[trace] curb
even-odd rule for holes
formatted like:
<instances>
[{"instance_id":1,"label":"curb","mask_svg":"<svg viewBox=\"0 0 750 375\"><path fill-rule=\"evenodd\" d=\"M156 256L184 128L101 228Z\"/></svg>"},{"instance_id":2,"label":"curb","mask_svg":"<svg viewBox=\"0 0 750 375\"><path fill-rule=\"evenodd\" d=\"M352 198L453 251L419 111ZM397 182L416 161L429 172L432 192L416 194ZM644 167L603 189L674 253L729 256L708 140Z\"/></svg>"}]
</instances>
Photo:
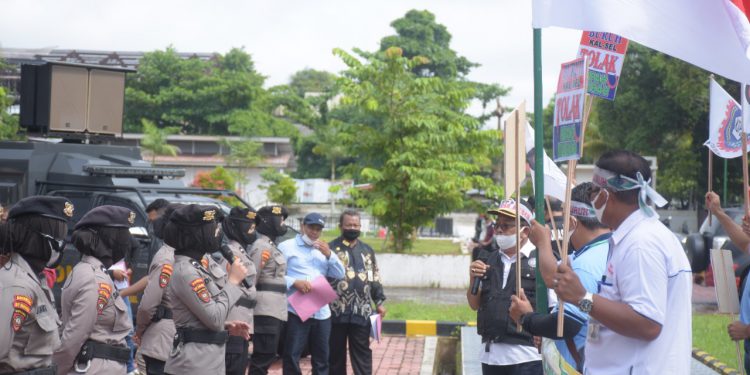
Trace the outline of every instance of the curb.
<instances>
[{"instance_id":1,"label":"curb","mask_svg":"<svg viewBox=\"0 0 750 375\"><path fill-rule=\"evenodd\" d=\"M466 326L475 326L476 322L449 322L429 320L383 320L381 329L383 334L398 335L404 335L408 337L421 336L451 336L457 333L460 328Z\"/></svg>"},{"instance_id":2,"label":"curb","mask_svg":"<svg viewBox=\"0 0 750 375\"><path fill-rule=\"evenodd\" d=\"M693 348L692 353L692 357L714 370L723 375L738 375L741 373L739 371L733 368L729 367L725 364L719 361L708 353L701 350L697 348Z\"/></svg>"}]
</instances>

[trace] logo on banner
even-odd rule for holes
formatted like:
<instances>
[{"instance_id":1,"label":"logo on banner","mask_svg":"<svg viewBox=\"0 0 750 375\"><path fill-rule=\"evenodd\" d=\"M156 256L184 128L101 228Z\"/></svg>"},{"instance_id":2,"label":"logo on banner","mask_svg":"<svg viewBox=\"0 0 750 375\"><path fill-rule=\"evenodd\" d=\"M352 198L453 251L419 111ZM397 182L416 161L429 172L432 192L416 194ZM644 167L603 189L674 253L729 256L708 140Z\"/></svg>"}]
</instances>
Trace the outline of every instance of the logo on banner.
<instances>
[{"instance_id":1,"label":"logo on banner","mask_svg":"<svg viewBox=\"0 0 750 375\"><path fill-rule=\"evenodd\" d=\"M721 125L719 136L718 148L723 151L730 152L736 152L742 148L742 141L741 137L743 128L742 125L742 113L740 108L733 102L728 102L727 109Z\"/></svg>"}]
</instances>

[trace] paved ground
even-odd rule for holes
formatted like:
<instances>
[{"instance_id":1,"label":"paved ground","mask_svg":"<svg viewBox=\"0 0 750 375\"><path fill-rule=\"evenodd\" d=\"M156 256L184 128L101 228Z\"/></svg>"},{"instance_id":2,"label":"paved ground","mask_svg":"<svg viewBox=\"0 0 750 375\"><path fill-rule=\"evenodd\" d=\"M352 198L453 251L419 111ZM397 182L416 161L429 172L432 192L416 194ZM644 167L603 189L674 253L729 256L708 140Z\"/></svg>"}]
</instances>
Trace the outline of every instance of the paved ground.
<instances>
[{"instance_id":1,"label":"paved ground","mask_svg":"<svg viewBox=\"0 0 750 375\"><path fill-rule=\"evenodd\" d=\"M385 336L380 343L374 343L370 346L373 351L373 374L382 375L419 375L422 367L422 360L424 353L425 337L419 337L413 338L390 336ZM302 373L305 375L312 374L310 356L301 360ZM278 375L282 374L282 368L281 361L277 361L270 369L269 374L274 375ZM351 366L347 360L348 365L347 373L352 374Z\"/></svg>"}]
</instances>

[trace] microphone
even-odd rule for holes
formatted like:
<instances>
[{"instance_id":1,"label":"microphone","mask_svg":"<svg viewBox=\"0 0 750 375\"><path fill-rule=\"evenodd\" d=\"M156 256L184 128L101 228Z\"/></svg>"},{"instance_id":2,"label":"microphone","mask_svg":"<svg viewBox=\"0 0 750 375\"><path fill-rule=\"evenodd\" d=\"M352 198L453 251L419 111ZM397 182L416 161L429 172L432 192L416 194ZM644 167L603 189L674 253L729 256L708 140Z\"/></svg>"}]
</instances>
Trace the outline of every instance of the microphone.
<instances>
[{"instance_id":1,"label":"microphone","mask_svg":"<svg viewBox=\"0 0 750 375\"><path fill-rule=\"evenodd\" d=\"M471 289L471 294L473 295L477 295L479 288L481 283L482 277L477 276L475 277L474 277Z\"/></svg>"},{"instance_id":2,"label":"microphone","mask_svg":"<svg viewBox=\"0 0 750 375\"><path fill-rule=\"evenodd\" d=\"M221 254L229 263L229 264L233 264L235 261L232 251L229 247L228 245L224 244L223 243L219 250ZM252 285L252 281L248 280L251 278L247 277L241 282L244 288L250 289Z\"/></svg>"}]
</instances>

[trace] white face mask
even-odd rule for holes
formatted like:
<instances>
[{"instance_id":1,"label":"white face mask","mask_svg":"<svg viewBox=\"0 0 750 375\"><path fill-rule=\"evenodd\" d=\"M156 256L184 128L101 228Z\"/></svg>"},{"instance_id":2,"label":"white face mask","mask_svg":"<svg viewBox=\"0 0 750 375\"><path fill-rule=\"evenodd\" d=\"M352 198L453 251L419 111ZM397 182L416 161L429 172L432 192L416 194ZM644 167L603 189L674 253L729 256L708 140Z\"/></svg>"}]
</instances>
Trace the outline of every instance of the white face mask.
<instances>
[{"instance_id":1,"label":"white face mask","mask_svg":"<svg viewBox=\"0 0 750 375\"><path fill-rule=\"evenodd\" d=\"M304 233L301 237L302 240L306 245L311 246L312 246L314 242L310 237L305 234Z\"/></svg>"},{"instance_id":2,"label":"white face mask","mask_svg":"<svg viewBox=\"0 0 750 375\"><path fill-rule=\"evenodd\" d=\"M500 250L506 250L512 248L516 245L516 234L508 235L496 234L494 237L495 242Z\"/></svg>"},{"instance_id":3,"label":"white face mask","mask_svg":"<svg viewBox=\"0 0 750 375\"><path fill-rule=\"evenodd\" d=\"M591 204L595 211L596 216L599 222L603 222L602 219L608 202L609 194L607 190L603 189L601 189L597 195L591 202ZM595 203L598 200L599 196L602 192L606 192L607 196L603 205L599 208L596 207Z\"/></svg>"}]
</instances>

